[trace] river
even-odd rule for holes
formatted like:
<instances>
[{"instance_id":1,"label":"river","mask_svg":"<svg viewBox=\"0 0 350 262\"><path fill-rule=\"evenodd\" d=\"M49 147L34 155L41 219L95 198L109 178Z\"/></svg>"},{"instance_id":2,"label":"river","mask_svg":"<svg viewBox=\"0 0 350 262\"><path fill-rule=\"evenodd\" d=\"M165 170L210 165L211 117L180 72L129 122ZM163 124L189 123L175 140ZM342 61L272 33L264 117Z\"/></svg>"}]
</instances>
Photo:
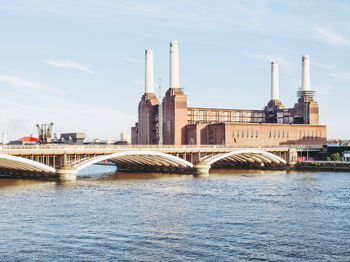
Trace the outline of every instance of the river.
<instances>
[{"instance_id":1,"label":"river","mask_svg":"<svg viewBox=\"0 0 350 262\"><path fill-rule=\"evenodd\" d=\"M265 171L223 170L214 171L207 177L196 177L189 175L138 173L114 173L113 167L103 166L92 166L81 171L76 182L64 183L45 181L0 178L0 261L189 261L350 261L350 173Z\"/></svg>"}]
</instances>

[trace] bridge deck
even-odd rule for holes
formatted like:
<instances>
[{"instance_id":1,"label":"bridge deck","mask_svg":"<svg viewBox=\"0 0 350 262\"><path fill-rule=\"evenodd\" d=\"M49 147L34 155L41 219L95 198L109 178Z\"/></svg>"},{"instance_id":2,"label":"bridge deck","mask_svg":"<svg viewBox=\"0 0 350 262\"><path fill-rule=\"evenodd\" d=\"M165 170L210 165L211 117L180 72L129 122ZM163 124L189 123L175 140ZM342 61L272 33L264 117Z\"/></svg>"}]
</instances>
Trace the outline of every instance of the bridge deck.
<instances>
[{"instance_id":1,"label":"bridge deck","mask_svg":"<svg viewBox=\"0 0 350 262\"><path fill-rule=\"evenodd\" d=\"M123 145L52 145L10 146L0 146L0 168L2 173L33 171L54 173L64 175L63 173L68 173L73 177L81 169L98 162L107 160L114 163L119 168L137 171L164 171L169 172L173 171L184 172L196 170L202 172L208 172L212 166L221 166L219 167L231 166L260 167L286 165L287 162L296 160L297 151L304 151L305 147L261 147L257 148L249 147L227 147L218 145L200 146L195 145L183 146L153 146L147 145L143 146ZM323 149L321 147L312 146L306 149L310 151Z\"/></svg>"}]
</instances>

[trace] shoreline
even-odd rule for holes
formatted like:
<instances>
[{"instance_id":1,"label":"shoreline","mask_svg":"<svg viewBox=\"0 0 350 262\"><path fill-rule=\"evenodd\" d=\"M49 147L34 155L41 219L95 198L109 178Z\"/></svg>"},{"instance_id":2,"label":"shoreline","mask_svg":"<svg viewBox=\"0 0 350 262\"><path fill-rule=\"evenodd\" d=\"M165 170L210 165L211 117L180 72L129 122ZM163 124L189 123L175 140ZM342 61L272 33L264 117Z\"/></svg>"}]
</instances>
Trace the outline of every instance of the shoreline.
<instances>
[{"instance_id":1,"label":"shoreline","mask_svg":"<svg viewBox=\"0 0 350 262\"><path fill-rule=\"evenodd\" d=\"M350 172L350 162L336 161L299 161L290 165L290 170L302 171L302 170L323 171L345 171Z\"/></svg>"}]
</instances>

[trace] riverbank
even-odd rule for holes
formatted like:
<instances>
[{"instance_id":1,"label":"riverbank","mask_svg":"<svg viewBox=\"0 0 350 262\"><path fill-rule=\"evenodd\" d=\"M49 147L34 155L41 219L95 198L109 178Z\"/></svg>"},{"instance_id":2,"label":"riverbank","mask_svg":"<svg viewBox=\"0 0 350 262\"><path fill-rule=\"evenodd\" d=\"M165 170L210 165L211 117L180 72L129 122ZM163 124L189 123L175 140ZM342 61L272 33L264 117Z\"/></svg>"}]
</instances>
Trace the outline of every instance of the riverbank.
<instances>
[{"instance_id":1,"label":"riverbank","mask_svg":"<svg viewBox=\"0 0 350 262\"><path fill-rule=\"evenodd\" d=\"M308 170L323 171L321 170L330 171L343 171L350 172L350 162L336 161L297 161L296 164L291 167L292 169L299 170Z\"/></svg>"}]
</instances>

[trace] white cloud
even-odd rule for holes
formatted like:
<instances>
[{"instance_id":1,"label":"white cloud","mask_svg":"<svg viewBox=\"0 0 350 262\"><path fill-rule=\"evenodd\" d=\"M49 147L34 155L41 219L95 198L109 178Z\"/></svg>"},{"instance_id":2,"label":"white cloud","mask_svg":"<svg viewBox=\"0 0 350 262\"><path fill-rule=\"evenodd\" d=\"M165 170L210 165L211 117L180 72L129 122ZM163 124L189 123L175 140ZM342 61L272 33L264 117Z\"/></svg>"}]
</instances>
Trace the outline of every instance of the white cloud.
<instances>
[{"instance_id":1,"label":"white cloud","mask_svg":"<svg viewBox=\"0 0 350 262\"><path fill-rule=\"evenodd\" d=\"M28 89L33 90L50 91L48 92L62 93L62 91L58 89L50 87L50 86L43 84L23 79L19 77L16 77L8 75L0 75L0 82L5 83L11 86L23 89L29 91Z\"/></svg>"},{"instance_id":2,"label":"white cloud","mask_svg":"<svg viewBox=\"0 0 350 262\"><path fill-rule=\"evenodd\" d=\"M127 57L123 59L126 61L134 64L144 64L144 61L143 60L134 58Z\"/></svg>"},{"instance_id":3,"label":"white cloud","mask_svg":"<svg viewBox=\"0 0 350 262\"><path fill-rule=\"evenodd\" d=\"M65 68L70 68L85 72L91 74L95 74L95 72L90 69L86 66L70 60L45 60L45 63L52 66L56 67Z\"/></svg>"},{"instance_id":4,"label":"white cloud","mask_svg":"<svg viewBox=\"0 0 350 262\"><path fill-rule=\"evenodd\" d=\"M321 28L319 27L315 29L316 35L317 33L318 38L327 43L335 45L347 45L348 43L348 42L345 36L338 33L334 32L328 28Z\"/></svg>"},{"instance_id":5,"label":"white cloud","mask_svg":"<svg viewBox=\"0 0 350 262\"><path fill-rule=\"evenodd\" d=\"M332 88L332 86L327 82L323 81L319 83L313 85L313 87L317 93L317 94L322 95L329 95Z\"/></svg>"},{"instance_id":6,"label":"white cloud","mask_svg":"<svg viewBox=\"0 0 350 262\"><path fill-rule=\"evenodd\" d=\"M328 75L336 79L343 80L350 80L350 72L337 73L331 72L332 73L328 73Z\"/></svg>"},{"instance_id":7,"label":"white cloud","mask_svg":"<svg viewBox=\"0 0 350 262\"><path fill-rule=\"evenodd\" d=\"M246 53L242 53L246 56L251 58L260 59L264 60L268 62L277 62L282 65L291 65L291 64L287 59L280 55L268 54L258 54Z\"/></svg>"},{"instance_id":8,"label":"white cloud","mask_svg":"<svg viewBox=\"0 0 350 262\"><path fill-rule=\"evenodd\" d=\"M324 69L328 69L328 70L333 68L333 66L331 65L320 63L314 62L310 62L311 65Z\"/></svg>"},{"instance_id":9,"label":"white cloud","mask_svg":"<svg viewBox=\"0 0 350 262\"><path fill-rule=\"evenodd\" d=\"M109 139L118 139L121 130L130 132L130 128L134 122L134 116L121 110L100 104L94 104L76 101L67 96L46 96L39 92L33 95L27 95L12 89L5 89L2 97L0 97L0 111L2 116L0 119L0 132L7 131L11 139L16 139L36 132L35 125L39 123L45 123L54 122L54 132L86 132L87 136L94 138ZM111 116L115 117L119 121L110 121Z\"/></svg>"}]
</instances>

